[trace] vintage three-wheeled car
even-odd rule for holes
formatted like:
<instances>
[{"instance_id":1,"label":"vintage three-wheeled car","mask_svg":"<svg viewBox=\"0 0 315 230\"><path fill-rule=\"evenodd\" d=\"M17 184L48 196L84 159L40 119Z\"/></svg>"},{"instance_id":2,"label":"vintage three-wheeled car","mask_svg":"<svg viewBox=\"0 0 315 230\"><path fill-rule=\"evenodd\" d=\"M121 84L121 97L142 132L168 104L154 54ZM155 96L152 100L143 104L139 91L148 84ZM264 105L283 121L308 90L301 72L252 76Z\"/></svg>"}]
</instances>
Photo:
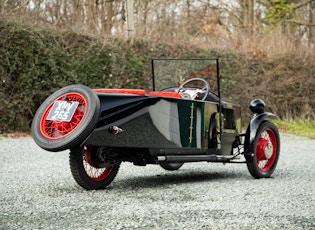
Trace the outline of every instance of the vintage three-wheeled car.
<instances>
[{"instance_id":1,"label":"vintage three-wheeled car","mask_svg":"<svg viewBox=\"0 0 315 230\"><path fill-rule=\"evenodd\" d=\"M75 181L85 189L104 189L112 182L116 175L122 162L127 161L143 167L148 164L157 164L167 170L178 170L185 162L201 162L246 163L250 174L255 178L263 178L270 177L275 169L279 158L280 148L279 134L275 125L269 120L276 115L264 111L265 105L264 101L260 99L254 99L250 104L250 109L253 113L253 117L247 126L246 132L242 133L241 108L239 104L226 100L221 96L219 63L219 59L152 59L152 79L153 87L151 92L141 89L110 89L106 88L92 89L86 86L77 84L64 87L49 96L41 105L35 115L32 124L32 134L35 141L42 149L54 152L70 149L70 168Z\"/></svg>"}]
</instances>

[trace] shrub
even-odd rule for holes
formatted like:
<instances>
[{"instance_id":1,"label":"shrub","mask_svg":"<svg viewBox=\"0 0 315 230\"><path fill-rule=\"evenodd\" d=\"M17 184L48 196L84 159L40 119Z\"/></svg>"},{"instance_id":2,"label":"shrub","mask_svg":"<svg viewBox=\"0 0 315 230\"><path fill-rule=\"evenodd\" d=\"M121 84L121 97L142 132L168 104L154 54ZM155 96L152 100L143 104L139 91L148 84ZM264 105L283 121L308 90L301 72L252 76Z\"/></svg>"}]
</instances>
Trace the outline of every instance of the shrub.
<instances>
[{"instance_id":1,"label":"shrub","mask_svg":"<svg viewBox=\"0 0 315 230\"><path fill-rule=\"evenodd\" d=\"M166 57L182 58L187 57L201 58L218 57L220 61L222 94L242 104L246 125L251 115L247 106L252 98L263 98L267 103L268 109L275 113L281 118L292 118L299 117L311 119L315 118L315 102L313 98L315 94L314 67L314 57L302 58L297 55L281 55L269 58L264 55L259 56L237 51L193 45L187 43L175 42L168 44L141 39L137 39L132 42L121 39L110 39L106 40L72 32L59 32L35 28L18 23L8 22L0 19L0 104L0 133L19 131L29 131L29 126L38 107L45 98L58 89L66 85L79 83L84 84L92 88L116 88L120 87L129 88L142 88L151 91L151 70L150 59Z\"/></svg>"}]
</instances>

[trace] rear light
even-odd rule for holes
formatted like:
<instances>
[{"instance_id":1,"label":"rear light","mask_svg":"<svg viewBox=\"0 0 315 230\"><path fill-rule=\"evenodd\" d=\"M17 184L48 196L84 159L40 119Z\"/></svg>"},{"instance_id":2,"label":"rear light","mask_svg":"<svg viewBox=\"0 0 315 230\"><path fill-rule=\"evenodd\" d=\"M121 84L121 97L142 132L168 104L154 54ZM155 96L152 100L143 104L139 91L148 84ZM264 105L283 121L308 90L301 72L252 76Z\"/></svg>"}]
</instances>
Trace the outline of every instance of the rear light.
<instances>
[{"instance_id":1,"label":"rear light","mask_svg":"<svg viewBox=\"0 0 315 230\"><path fill-rule=\"evenodd\" d=\"M119 133L123 132L123 131L120 127L116 126L110 126L108 129L108 130L111 134L116 135Z\"/></svg>"}]
</instances>

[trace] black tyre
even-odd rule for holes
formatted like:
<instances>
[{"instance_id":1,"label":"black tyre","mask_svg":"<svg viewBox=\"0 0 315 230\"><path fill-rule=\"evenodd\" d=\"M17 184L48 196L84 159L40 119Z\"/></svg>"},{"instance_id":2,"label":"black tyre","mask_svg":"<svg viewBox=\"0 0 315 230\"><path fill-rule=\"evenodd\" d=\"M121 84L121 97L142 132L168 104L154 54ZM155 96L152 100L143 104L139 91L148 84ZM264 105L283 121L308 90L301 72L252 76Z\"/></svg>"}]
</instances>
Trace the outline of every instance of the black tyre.
<instances>
[{"instance_id":1,"label":"black tyre","mask_svg":"<svg viewBox=\"0 0 315 230\"><path fill-rule=\"evenodd\" d=\"M93 162L93 155L98 147L88 146L90 147L79 148L71 150L69 158L70 167L72 175L76 182L82 187L88 190L93 190L104 189L113 181L117 174L120 167L120 163L114 164L104 168L100 168L95 166Z\"/></svg>"},{"instance_id":2,"label":"black tyre","mask_svg":"<svg viewBox=\"0 0 315 230\"><path fill-rule=\"evenodd\" d=\"M82 85L71 85L60 89L47 98L38 109L33 119L32 126L32 136L36 143L42 148L49 151L60 151L72 148L81 144L81 143L92 131L98 121L100 110L100 102L98 96L89 87Z\"/></svg>"},{"instance_id":3,"label":"black tyre","mask_svg":"<svg viewBox=\"0 0 315 230\"><path fill-rule=\"evenodd\" d=\"M250 173L253 177L257 179L262 178L267 178L271 176L275 169L277 165L279 157L280 151L280 140L279 133L277 128L274 124L269 121L264 121L258 128L254 143L253 154L251 155L246 155L246 159L247 167Z\"/></svg>"},{"instance_id":4,"label":"black tyre","mask_svg":"<svg viewBox=\"0 0 315 230\"><path fill-rule=\"evenodd\" d=\"M177 170L182 167L184 163L174 163L162 162L160 163L159 163L162 168L169 171L173 171Z\"/></svg>"}]
</instances>

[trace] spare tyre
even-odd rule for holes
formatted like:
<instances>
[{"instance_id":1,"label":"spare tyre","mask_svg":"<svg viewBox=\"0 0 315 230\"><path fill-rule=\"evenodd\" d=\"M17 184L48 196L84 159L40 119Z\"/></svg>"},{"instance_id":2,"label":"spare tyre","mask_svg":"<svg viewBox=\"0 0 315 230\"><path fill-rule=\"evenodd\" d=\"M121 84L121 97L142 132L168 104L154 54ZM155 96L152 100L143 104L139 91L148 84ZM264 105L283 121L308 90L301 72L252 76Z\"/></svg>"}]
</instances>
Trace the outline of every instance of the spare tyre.
<instances>
[{"instance_id":1,"label":"spare tyre","mask_svg":"<svg viewBox=\"0 0 315 230\"><path fill-rule=\"evenodd\" d=\"M41 105L38 109L33 119L31 128L34 141L42 148L46 150L55 152L57 151L61 151L79 146L88 136L92 131L97 123L99 118L100 108L100 102L98 97L88 86L77 84L75 85L69 85L58 90L48 97Z\"/></svg>"}]
</instances>

